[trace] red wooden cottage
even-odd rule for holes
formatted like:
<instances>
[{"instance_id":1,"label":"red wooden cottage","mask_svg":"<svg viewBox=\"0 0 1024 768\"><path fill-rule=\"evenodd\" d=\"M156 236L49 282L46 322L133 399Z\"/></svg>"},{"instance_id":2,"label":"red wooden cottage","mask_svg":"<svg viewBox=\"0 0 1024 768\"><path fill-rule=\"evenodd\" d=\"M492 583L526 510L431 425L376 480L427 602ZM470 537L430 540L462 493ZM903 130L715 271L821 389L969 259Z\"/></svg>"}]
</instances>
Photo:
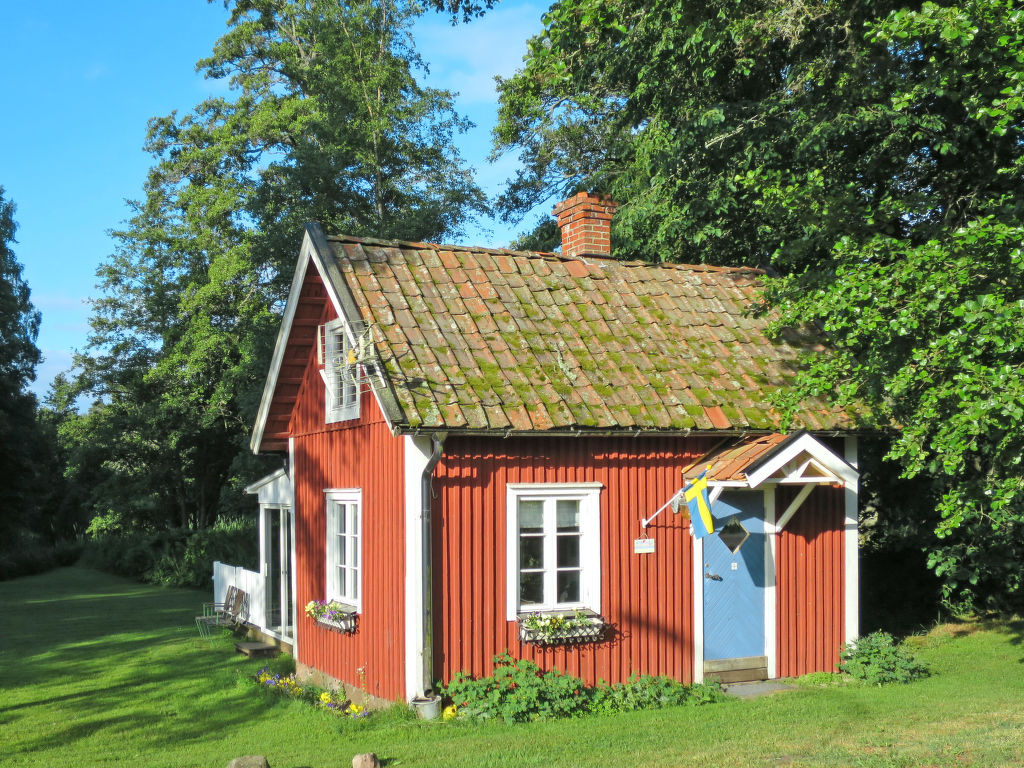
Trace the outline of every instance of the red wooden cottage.
<instances>
[{"instance_id":1,"label":"red wooden cottage","mask_svg":"<svg viewBox=\"0 0 1024 768\"><path fill-rule=\"evenodd\" d=\"M820 343L811 332L770 341L764 319L751 315L761 273L752 269L616 261L609 257L610 203L582 193L555 208L564 233L561 255L325 236L315 225L307 228L252 440L254 451L281 453L286 468L251 486L263 509L265 554L253 612L256 623L292 644L301 671L322 673L385 699L419 698L459 670L488 674L493 656L504 651L595 681L622 681L634 673L665 674L684 681L770 678L833 669L841 644L857 635L857 460L853 418L818 401L803 402L790 435L782 435L768 395L790 382L799 351ZM715 533L696 540L677 494L687 478L708 468ZM346 607L334 624L310 619L302 609L311 600L335 600ZM575 631L559 633L550 616L574 616Z\"/></svg>"}]
</instances>

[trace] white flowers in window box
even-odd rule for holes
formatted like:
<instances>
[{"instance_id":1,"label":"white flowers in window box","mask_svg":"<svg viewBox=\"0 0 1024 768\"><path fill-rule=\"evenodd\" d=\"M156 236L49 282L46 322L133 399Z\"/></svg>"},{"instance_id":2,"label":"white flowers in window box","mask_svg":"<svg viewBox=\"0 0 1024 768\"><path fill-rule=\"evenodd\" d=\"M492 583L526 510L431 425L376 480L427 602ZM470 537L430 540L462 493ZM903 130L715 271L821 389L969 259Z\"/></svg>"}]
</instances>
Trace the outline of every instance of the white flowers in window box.
<instances>
[{"instance_id":1,"label":"white flowers in window box","mask_svg":"<svg viewBox=\"0 0 1024 768\"><path fill-rule=\"evenodd\" d=\"M556 645L594 643L603 640L607 626L603 618L595 614L582 610L577 610L573 615L560 612L540 613L533 613L519 617L519 635L522 642L543 646Z\"/></svg>"},{"instance_id":2,"label":"white flowers in window box","mask_svg":"<svg viewBox=\"0 0 1024 768\"><path fill-rule=\"evenodd\" d=\"M357 620L357 614L355 610L336 601L326 601L312 600L305 607L305 614L313 619L316 623L327 628L344 633L355 633Z\"/></svg>"}]
</instances>

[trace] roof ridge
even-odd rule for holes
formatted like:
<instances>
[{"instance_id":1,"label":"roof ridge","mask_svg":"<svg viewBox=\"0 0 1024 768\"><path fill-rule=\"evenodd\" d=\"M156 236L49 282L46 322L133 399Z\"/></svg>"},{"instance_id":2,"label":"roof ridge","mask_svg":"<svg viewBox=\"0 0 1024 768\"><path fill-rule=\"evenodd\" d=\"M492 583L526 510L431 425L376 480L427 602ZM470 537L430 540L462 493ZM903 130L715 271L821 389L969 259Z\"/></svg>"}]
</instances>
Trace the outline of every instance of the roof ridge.
<instances>
[{"instance_id":1,"label":"roof ridge","mask_svg":"<svg viewBox=\"0 0 1024 768\"><path fill-rule=\"evenodd\" d=\"M624 267L639 267L673 269L696 272L723 273L750 273L760 275L766 274L765 270L757 267L741 266L721 266L706 264L694 264L679 262L650 262L638 260L620 260L613 256L595 255L564 256L560 253L537 251L526 251L494 247L435 243L427 241L412 241L363 237L348 235L328 235L326 239L331 242L352 243L375 246L419 249L424 248L437 250L475 252L516 256L547 261L570 262L580 262L586 264L591 261L609 262Z\"/></svg>"}]
</instances>

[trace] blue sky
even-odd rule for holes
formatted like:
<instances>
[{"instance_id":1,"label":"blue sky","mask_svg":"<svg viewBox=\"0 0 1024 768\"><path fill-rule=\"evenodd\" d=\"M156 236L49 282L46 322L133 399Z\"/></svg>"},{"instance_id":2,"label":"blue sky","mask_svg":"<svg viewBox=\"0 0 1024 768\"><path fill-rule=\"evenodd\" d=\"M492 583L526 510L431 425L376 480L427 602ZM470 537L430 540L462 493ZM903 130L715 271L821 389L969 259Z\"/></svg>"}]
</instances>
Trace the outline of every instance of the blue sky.
<instances>
[{"instance_id":1,"label":"blue sky","mask_svg":"<svg viewBox=\"0 0 1024 768\"><path fill-rule=\"evenodd\" d=\"M0 121L0 185L16 206L17 240L13 247L43 318L38 343L44 355L33 390L43 396L55 374L70 367L72 351L84 347L88 330L89 298L96 296L96 268L113 249L108 233L128 217L125 200L139 198L145 175L153 160L141 150L148 118L189 110L205 97L223 90L222 84L207 81L195 72L194 63L209 53L215 40L225 31L226 11L221 3L202 0L96 0L90 3L56 0L46 4L6 3L0 35L0 71L4 72L5 117ZM452 28L445 17L430 13L416 25L417 48L431 69L426 84L459 92L456 107L478 127L458 140L463 156L477 171L477 182L493 195L514 169L514 157L488 164L489 133L496 115L494 75L510 75L521 62L527 37L538 32L547 3L506 0L482 19ZM505 244L516 233L497 221L481 221L465 242L482 245Z\"/></svg>"}]
</instances>

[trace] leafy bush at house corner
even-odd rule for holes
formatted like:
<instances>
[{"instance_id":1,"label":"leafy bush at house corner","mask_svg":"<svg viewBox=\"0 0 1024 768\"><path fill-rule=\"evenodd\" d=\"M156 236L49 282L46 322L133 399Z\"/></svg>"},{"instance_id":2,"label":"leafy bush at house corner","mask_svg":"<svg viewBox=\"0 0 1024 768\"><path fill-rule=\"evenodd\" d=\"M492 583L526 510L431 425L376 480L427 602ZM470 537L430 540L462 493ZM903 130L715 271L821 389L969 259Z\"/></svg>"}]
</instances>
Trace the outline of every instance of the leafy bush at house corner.
<instances>
[{"instance_id":1,"label":"leafy bush at house corner","mask_svg":"<svg viewBox=\"0 0 1024 768\"><path fill-rule=\"evenodd\" d=\"M608 714L619 712L683 705L699 705L720 700L724 695L717 684L687 685L667 677L636 675L626 682L612 685L601 683L595 687L588 686L579 678L554 670L545 672L532 661L514 659L506 653L494 657L495 669L491 676L474 678L466 673L457 673L443 692L452 704L445 709L444 721L459 718L485 719L500 718L508 722L520 722L557 717L569 717L593 713Z\"/></svg>"},{"instance_id":2,"label":"leafy bush at house corner","mask_svg":"<svg viewBox=\"0 0 1024 768\"><path fill-rule=\"evenodd\" d=\"M879 631L859 638L845 646L840 653L839 670L855 679L874 685L881 685L891 683L907 683L929 674L927 667L916 659L888 633Z\"/></svg>"}]
</instances>

